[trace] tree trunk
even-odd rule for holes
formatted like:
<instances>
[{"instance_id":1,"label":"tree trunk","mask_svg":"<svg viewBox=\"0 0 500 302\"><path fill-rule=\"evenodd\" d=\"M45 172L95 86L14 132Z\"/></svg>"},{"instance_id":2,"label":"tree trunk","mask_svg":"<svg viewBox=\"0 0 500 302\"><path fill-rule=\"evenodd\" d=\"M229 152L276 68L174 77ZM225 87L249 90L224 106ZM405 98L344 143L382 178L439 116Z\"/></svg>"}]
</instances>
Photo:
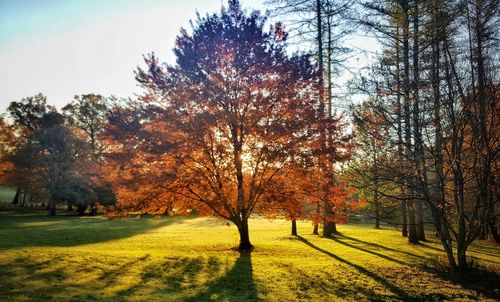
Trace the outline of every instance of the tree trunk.
<instances>
[{"instance_id":1,"label":"tree trunk","mask_svg":"<svg viewBox=\"0 0 500 302\"><path fill-rule=\"evenodd\" d=\"M77 212L79 216L83 216L87 207L85 206L77 206Z\"/></svg>"},{"instance_id":2,"label":"tree trunk","mask_svg":"<svg viewBox=\"0 0 500 302\"><path fill-rule=\"evenodd\" d=\"M49 216L55 216L56 214L56 204L52 201L53 202L49 202L48 208L49 214Z\"/></svg>"},{"instance_id":3,"label":"tree trunk","mask_svg":"<svg viewBox=\"0 0 500 302\"><path fill-rule=\"evenodd\" d=\"M28 190L24 190L22 193L21 206L21 207L25 207L26 203L26 197L27 193L25 192Z\"/></svg>"},{"instance_id":4,"label":"tree trunk","mask_svg":"<svg viewBox=\"0 0 500 302\"><path fill-rule=\"evenodd\" d=\"M315 223L313 229L313 234L315 235L319 235L319 224L317 223ZM321 205L317 204L316 211L316 216L317 214L319 218L320 212L320 206Z\"/></svg>"},{"instance_id":5,"label":"tree trunk","mask_svg":"<svg viewBox=\"0 0 500 302\"><path fill-rule=\"evenodd\" d=\"M291 235L296 236L297 236L297 227L296 220L294 219L292 220Z\"/></svg>"},{"instance_id":6,"label":"tree trunk","mask_svg":"<svg viewBox=\"0 0 500 302\"><path fill-rule=\"evenodd\" d=\"M19 200L21 192L21 188L19 187L17 187L16 193L11 204L17 205L18 203L19 205Z\"/></svg>"},{"instance_id":7,"label":"tree trunk","mask_svg":"<svg viewBox=\"0 0 500 302\"><path fill-rule=\"evenodd\" d=\"M325 237L331 237L332 232L330 226L330 222L326 221L324 221L323 224L323 232L322 236Z\"/></svg>"},{"instance_id":8,"label":"tree trunk","mask_svg":"<svg viewBox=\"0 0 500 302\"><path fill-rule=\"evenodd\" d=\"M406 166L409 170L412 168L411 163L413 159L412 156L412 132L410 104L410 72L409 49L409 4L409 0L402 1L402 7L404 15L403 28L403 54L404 76L403 86L404 90L404 131L405 137L404 141L405 147L405 158ZM410 244L418 242L418 239L416 235L415 221L414 206L412 198L413 198L413 176L406 174L405 176L407 205L408 227L408 236Z\"/></svg>"},{"instance_id":9,"label":"tree trunk","mask_svg":"<svg viewBox=\"0 0 500 302\"><path fill-rule=\"evenodd\" d=\"M418 243L418 238L416 225L415 212L415 203L412 199L408 205L408 237L409 243L414 244Z\"/></svg>"},{"instance_id":10,"label":"tree trunk","mask_svg":"<svg viewBox=\"0 0 500 302\"><path fill-rule=\"evenodd\" d=\"M331 237L331 234L332 236L334 226L331 225L334 223L328 220L331 219L332 214L333 214L331 210L331 206L328 201L324 201L324 214L325 216L323 222L323 237Z\"/></svg>"},{"instance_id":11,"label":"tree trunk","mask_svg":"<svg viewBox=\"0 0 500 302\"><path fill-rule=\"evenodd\" d=\"M433 15L434 29L434 39L435 41L432 46L432 68L431 72L434 106L435 143L434 149L435 165L436 178L434 181L432 192L433 197L430 204L435 208L439 208L444 209L445 205L445 181L444 170L443 147L443 137L441 117L441 101L440 84L441 80L440 71L441 67L440 58L440 44L441 40L440 33L441 29L439 25L440 19L439 8L436 2ZM439 234L440 229L441 231L440 222L444 217L436 221L436 230ZM450 252L453 259L453 264L450 261L451 266L455 265L452 252ZM437 214L445 215L440 210ZM449 236L448 231L447 232L446 236Z\"/></svg>"},{"instance_id":12,"label":"tree trunk","mask_svg":"<svg viewBox=\"0 0 500 302\"><path fill-rule=\"evenodd\" d=\"M492 237L496 243L500 243L500 236L498 233L498 231L495 220L493 220L489 222L488 225L489 230L492 236ZM493 218L495 218L494 216Z\"/></svg>"},{"instance_id":13,"label":"tree trunk","mask_svg":"<svg viewBox=\"0 0 500 302\"><path fill-rule=\"evenodd\" d=\"M414 142L414 160L417 172L422 178L425 178L425 172L423 160L424 159L423 152L423 144L421 136L420 111L420 71L419 56L420 52L419 45L419 0L414 0L413 3L413 77L413 120ZM422 200L414 200L413 208L415 215L415 224L417 241L421 240L425 240L425 234L423 222L423 211ZM413 184L415 187L416 183Z\"/></svg>"},{"instance_id":14,"label":"tree trunk","mask_svg":"<svg viewBox=\"0 0 500 302\"><path fill-rule=\"evenodd\" d=\"M372 161L372 167L376 167L373 171L373 202L374 208L375 224L375 228L378 229L380 228L380 208L379 191L378 168L378 159L376 139L372 137L371 142Z\"/></svg>"},{"instance_id":15,"label":"tree trunk","mask_svg":"<svg viewBox=\"0 0 500 302\"><path fill-rule=\"evenodd\" d=\"M431 210L435 221L436 233L442 244L448 259L449 265L453 271L457 271L458 267L454 258L452 242L450 238L450 232L445 220L444 211L442 208L435 207Z\"/></svg>"},{"instance_id":16,"label":"tree trunk","mask_svg":"<svg viewBox=\"0 0 500 302\"><path fill-rule=\"evenodd\" d=\"M422 201L418 200L417 202L416 200L416 220L417 236L419 241L426 241L424 226L423 209Z\"/></svg>"},{"instance_id":17,"label":"tree trunk","mask_svg":"<svg viewBox=\"0 0 500 302\"><path fill-rule=\"evenodd\" d=\"M93 202L92 202L89 207L89 215L92 216L96 215L97 210L96 207L95 203ZM164 215L168 215L168 210L167 208L163 214Z\"/></svg>"},{"instance_id":18,"label":"tree trunk","mask_svg":"<svg viewBox=\"0 0 500 302\"><path fill-rule=\"evenodd\" d=\"M406 199L404 199L401 204L402 216L402 235L403 237L407 237L408 236L407 219L407 203Z\"/></svg>"},{"instance_id":19,"label":"tree trunk","mask_svg":"<svg viewBox=\"0 0 500 302\"><path fill-rule=\"evenodd\" d=\"M467 245L466 246L465 242L457 242L457 255L458 269L461 273L466 272L470 269L469 268L467 261L466 255Z\"/></svg>"},{"instance_id":20,"label":"tree trunk","mask_svg":"<svg viewBox=\"0 0 500 302\"><path fill-rule=\"evenodd\" d=\"M240 238L239 250L251 250L253 247L251 243L250 242L249 235L248 220L247 218L243 218L238 227Z\"/></svg>"},{"instance_id":21,"label":"tree trunk","mask_svg":"<svg viewBox=\"0 0 500 302\"><path fill-rule=\"evenodd\" d=\"M400 64L401 60L400 41L399 43L400 35L400 26L398 23L396 30L396 34L397 38L395 42L396 44L396 50L397 62L396 66L397 104L396 111L397 119L398 151L398 162L404 162L403 149L403 130L402 119L403 121L401 98L402 93L401 90L402 85L401 80L401 75ZM407 208L405 194L405 190L403 182L405 177L398 176L398 179L400 191L400 196L403 197L401 203L402 225L402 236L407 238Z\"/></svg>"}]
</instances>

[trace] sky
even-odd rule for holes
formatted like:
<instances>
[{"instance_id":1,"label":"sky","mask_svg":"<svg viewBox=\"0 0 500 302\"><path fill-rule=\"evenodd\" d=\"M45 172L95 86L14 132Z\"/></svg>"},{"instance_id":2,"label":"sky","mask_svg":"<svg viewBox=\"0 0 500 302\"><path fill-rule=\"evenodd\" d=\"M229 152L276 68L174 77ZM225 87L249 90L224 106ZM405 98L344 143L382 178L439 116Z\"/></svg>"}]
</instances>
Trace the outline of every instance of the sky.
<instances>
[{"instance_id":1,"label":"sky","mask_svg":"<svg viewBox=\"0 0 500 302\"><path fill-rule=\"evenodd\" d=\"M2 76L0 82L0 113L5 111L9 103L40 92L47 96L48 103L60 108L76 95L94 93L106 96L131 97L141 92L134 78L134 71L139 66L143 66L143 54L154 52L163 62L174 63L175 59L172 51L175 39L181 28L190 28L189 21L195 18L197 10L202 15L218 11L226 1L221 0L47 0L0 0L0 66ZM263 0L241 0L243 7L265 11L266 7ZM354 40L355 47L375 47L372 41L357 36ZM365 56L350 59L352 64L360 66L367 62L369 57Z\"/></svg>"}]
</instances>

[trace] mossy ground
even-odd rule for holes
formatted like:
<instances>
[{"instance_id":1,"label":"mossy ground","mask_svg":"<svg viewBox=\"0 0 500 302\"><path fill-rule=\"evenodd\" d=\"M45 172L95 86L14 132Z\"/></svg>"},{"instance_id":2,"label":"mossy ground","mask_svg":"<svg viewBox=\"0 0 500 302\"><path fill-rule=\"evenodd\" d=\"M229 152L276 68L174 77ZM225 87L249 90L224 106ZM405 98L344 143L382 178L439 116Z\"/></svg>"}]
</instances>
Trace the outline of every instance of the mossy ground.
<instances>
[{"instance_id":1,"label":"mossy ground","mask_svg":"<svg viewBox=\"0 0 500 302\"><path fill-rule=\"evenodd\" d=\"M448 274L439 274L432 270L431 260L443 258L440 246L435 239L421 245L409 245L399 232L389 228L378 230L366 225L340 225L338 229L341 234L332 239L311 235L312 227L308 222L298 223L299 238L290 236L290 223L282 220L253 219L250 223L251 238L255 248L252 254L236 252L238 235L235 227L214 219L190 217L147 218L122 220L110 220L100 217L49 217L39 214L0 212L0 301L266 301L462 301L475 300L494 301L500 298L498 273L500 266L500 246L485 242L477 242L471 249L470 256L488 271L477 272L466 280L448 278Z\"/></svg>"}]
</instances>

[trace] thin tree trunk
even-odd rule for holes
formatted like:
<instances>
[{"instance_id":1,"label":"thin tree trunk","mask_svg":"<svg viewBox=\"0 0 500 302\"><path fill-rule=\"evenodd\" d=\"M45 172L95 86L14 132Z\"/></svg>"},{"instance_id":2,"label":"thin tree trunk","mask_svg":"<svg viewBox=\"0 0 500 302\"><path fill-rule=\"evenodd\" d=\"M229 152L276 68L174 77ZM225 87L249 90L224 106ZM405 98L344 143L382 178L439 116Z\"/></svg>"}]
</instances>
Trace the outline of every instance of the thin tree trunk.
<instances>
[{"instance_id":1,"label":"thin tree trunk","mask_svg":"<svg viewBox=\"0 0 500 302\"><path fill-rule=\"evenodd\" d=\"M313 227L313 234L315 235L319 235L319 226L316 222Z\"/></svg>"},{"instance_id":2,"label":"thin tree trunk","mask_svg":"<svg viewBox=\"0 0 500 302\"><path fill-rule=\"evenodd\" d=\"M375 168L373 172L373 189L374 197L373 202L375 209L375 228L378 229L380 228L380 203L379 196L378 175L377 168L376 168ZM378 163L377 151L377 147L375 138L372 138L372 158L373 162L372 166L377 167Z\"/></svg>"},{"instance_id":3,"label":"thin tree trunk","mask_svg":"<svg viewBox=\"0 0 500 302\"><path fill-rule=\"evenodd\" d=\"M407 237L408 236L407 217L407 203L406 199L404 199L401 204L402 218L402 235L403 237Z\"/></svg>"},{"instance_id":4,"label":"thin tree trunk","mask_svg":"<svg viewBox=\"0 0 500 302\"><path fill-rule=\"evenodd\" d=\"M405 160L407 169L411 171L412 152L411 148L412 144L411 125L410 98L410 73L409 50L409 4L408 0L404 0L402 4L404 17L403 28L403 54L404 76L404 81L403 85L404 89L404 118L405 140ZM406 181L407 212L408 220L408 237L410 243L418 243L418 238L416 232L414 206L413 198L414 194L413 187L414 180L412 175L407 170Z\"/></svg>"},{"instance_id":5,"label":"thin tree trunk","mask_svg":"<svg viewBox=\"0 0 500 302\"><path fill-rule=\"evenodd\" d=\"M18 203L19 205L19 201L21 192L21 188L17 186L16 193L11 204L17 205Z\"/></svg>"},{"instance_id":6,"label":"thin tree trunk","mask_svg":"<svg viewBox=\"0 0 500 302\"><path fill-rule=\"evenodd\" d=\"M416 202L416 218L417 236L419 241L426 241L425 233L424 224L423 207L422 202L420 200Z\"/></svg>"},{"instance_id":7,"label":"thin tree trunk","mask_svg":"<svg viewBox=\"0 0 500 302\"><path fill-rule=\"evenodd\" d=\"M375 191L374 204L375 202L375 227L376 229L380 229L380 204L378 198L378 191Z\"/></svg>"},{"instance_id":8,"label":"thin tree trunk","mask_svg":"<svg viewBox=\"0 0 500 302\"><path fill-rule=\"evenodd\" d=\"M414 200L410 200L409 204L408 205L408 237L409 243L413 244L418 243L418 237L416 225L415 210L414 211L415 205L415 204Z\"/></svg>"},{"instance_id":9,"label":"thin tree trunk","mask_svg":"<svg viewBox=\"0 0 500 302\"><path fill-rule=\"evenodd\" d=\"M297 224L295 219L292 220L291 231L291 235L293 236L297 236Z\"/></svg>"},{"instance_id":10,"label":"thin tree trunk","mask_svg":"<svg viewBox=\"0 0 500 302\"><path fill-rule=\"evenodd\" d=\"M450 238L448 226L446 225L444 212L445 204L445 183L443 149L443 137L441 113L442 111L440 87L441 80L440 71L441 67L440 58L440 52L441 48L440 44L442 37L440 37L440 18L439 7L436 0L434 4L433 20L434 24L433 26L434 42L432 46L432 71L431 69L434 109L435 143L434 147L435 169L436 179L434 185L431 203L436 212L434 214L436 230L437 234L440 239L448 258L448 261L453 270L457 269L456 263L453 254L453 250Z\"/></svg>"},{"instance_id":11,"label":"thin tree trunk","mask_svg":"<svg viewBox=\"0 0 500 302\"><path fill-rule=\"evenodd\" d=\"M24 190L22 196L22 198L21 207L25 207L26 205L26 197L27 195L26 190Z\"/></svg>"},{"instance_id":12,"label":"thin tree trunk","mask_svg":"<svg viewBox=\"0 0 500 302\"><path fill-rule=\"evenodd\" d=\"M48 206L49 216L55 216L56 214L56 206L55 202L51 201L50 201Z\"/></svg>"},{"instance_id":13,"label":"thin tree trunk","mask_svg":"<svg viewBox=\"0 0 500 302\"><path fill-rule=\"evenodd\" d=\"M319 235L319 224L317 223L315 223L313 229L313 234L315 235ZM316 214L319 218L320 212L320 206L321 205L317 204L316 210Z\"/></svg>"},{"instance_id":14,"label":"thin tree trunk","mask_svg":"<svg viewBox=\"0 0 500 302\"><path fill-rule=\"evenodd\" d=\"M399 43L400 35L400 27L398 23L396 30L397 39L395 40L396 46L396 51L397 61L396 66L397 102L396 114L398 119L397 125L398 143L398 158L399 162L403 162L403 134L402 119L403 121L401 99L402 91L400 63L401 59L400 42ZM406 197L404 197L406 195L406 191L403 184L403 179L399 175L398 180L399 182L400 194L403 198L401 202L402 228L402 236L407 237L408 233L407 228L407 210Z\"/></svg>"},{"instance_id":15,"label":"thin tree trunk","mask_svg":"<svg viewBox=\"0 0 500 302\"><path fill-rule=\"evenodd\" d=\"M421 136L420 113L420 72L419 55L420 51L419 46L419 0L414 0L413 19L413 119L414 141L414 159L418 174L425 178L423 166L423 145ZM423 222L423 207L421 198L414 200L415 219L417 236L419 241L425 241L425 234ZM415 190L414 193L418 193Z\"/></svg>"}]
</instances>

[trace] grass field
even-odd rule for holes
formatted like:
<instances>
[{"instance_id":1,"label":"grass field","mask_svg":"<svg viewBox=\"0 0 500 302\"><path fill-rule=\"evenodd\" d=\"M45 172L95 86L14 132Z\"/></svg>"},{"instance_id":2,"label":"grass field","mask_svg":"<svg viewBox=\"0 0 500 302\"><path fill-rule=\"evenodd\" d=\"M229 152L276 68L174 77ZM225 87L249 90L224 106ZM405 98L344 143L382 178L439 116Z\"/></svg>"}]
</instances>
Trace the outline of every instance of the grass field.
<instances>
[{"instance_id":1,"label":"grass field","mask_svg":"<svg viewBox=\"0 0 500 302\"><path fill-rule=\"evenodd\" d=\"M15 188L14 188L3 186L0 185L0 204L12 202L16 192Z\"/></svg>"},{"instance_id":2,"label":"grass field","mask_svg":"<svg viewBox=\"0 0 500 302\"><path fill-rule=\"evenodd\" d=\"M234 251L238 236L235 228L217 220L192 217L149 218L121 220L109 220L99 217L49 217L38 214L18 214L11 212L0 212L0 301L267 301L462 301L475 300L494 301L500 298L498 272L500 265L500 246L480 241L471 249L476 263L489 267L489 272L477 271L467 280L451 280L447 274L437 274L432 269L432 260L443 256L436 241L411 246L393 229L375 230L369 226L351 225L339 225L340 234L334 240L311 235L310 223L298 223L299 237L289 236L289 222L280 220L270 221L256 218L250 222L251 238L256 249L250 254Z\"/></svg>"}]
</instances>

